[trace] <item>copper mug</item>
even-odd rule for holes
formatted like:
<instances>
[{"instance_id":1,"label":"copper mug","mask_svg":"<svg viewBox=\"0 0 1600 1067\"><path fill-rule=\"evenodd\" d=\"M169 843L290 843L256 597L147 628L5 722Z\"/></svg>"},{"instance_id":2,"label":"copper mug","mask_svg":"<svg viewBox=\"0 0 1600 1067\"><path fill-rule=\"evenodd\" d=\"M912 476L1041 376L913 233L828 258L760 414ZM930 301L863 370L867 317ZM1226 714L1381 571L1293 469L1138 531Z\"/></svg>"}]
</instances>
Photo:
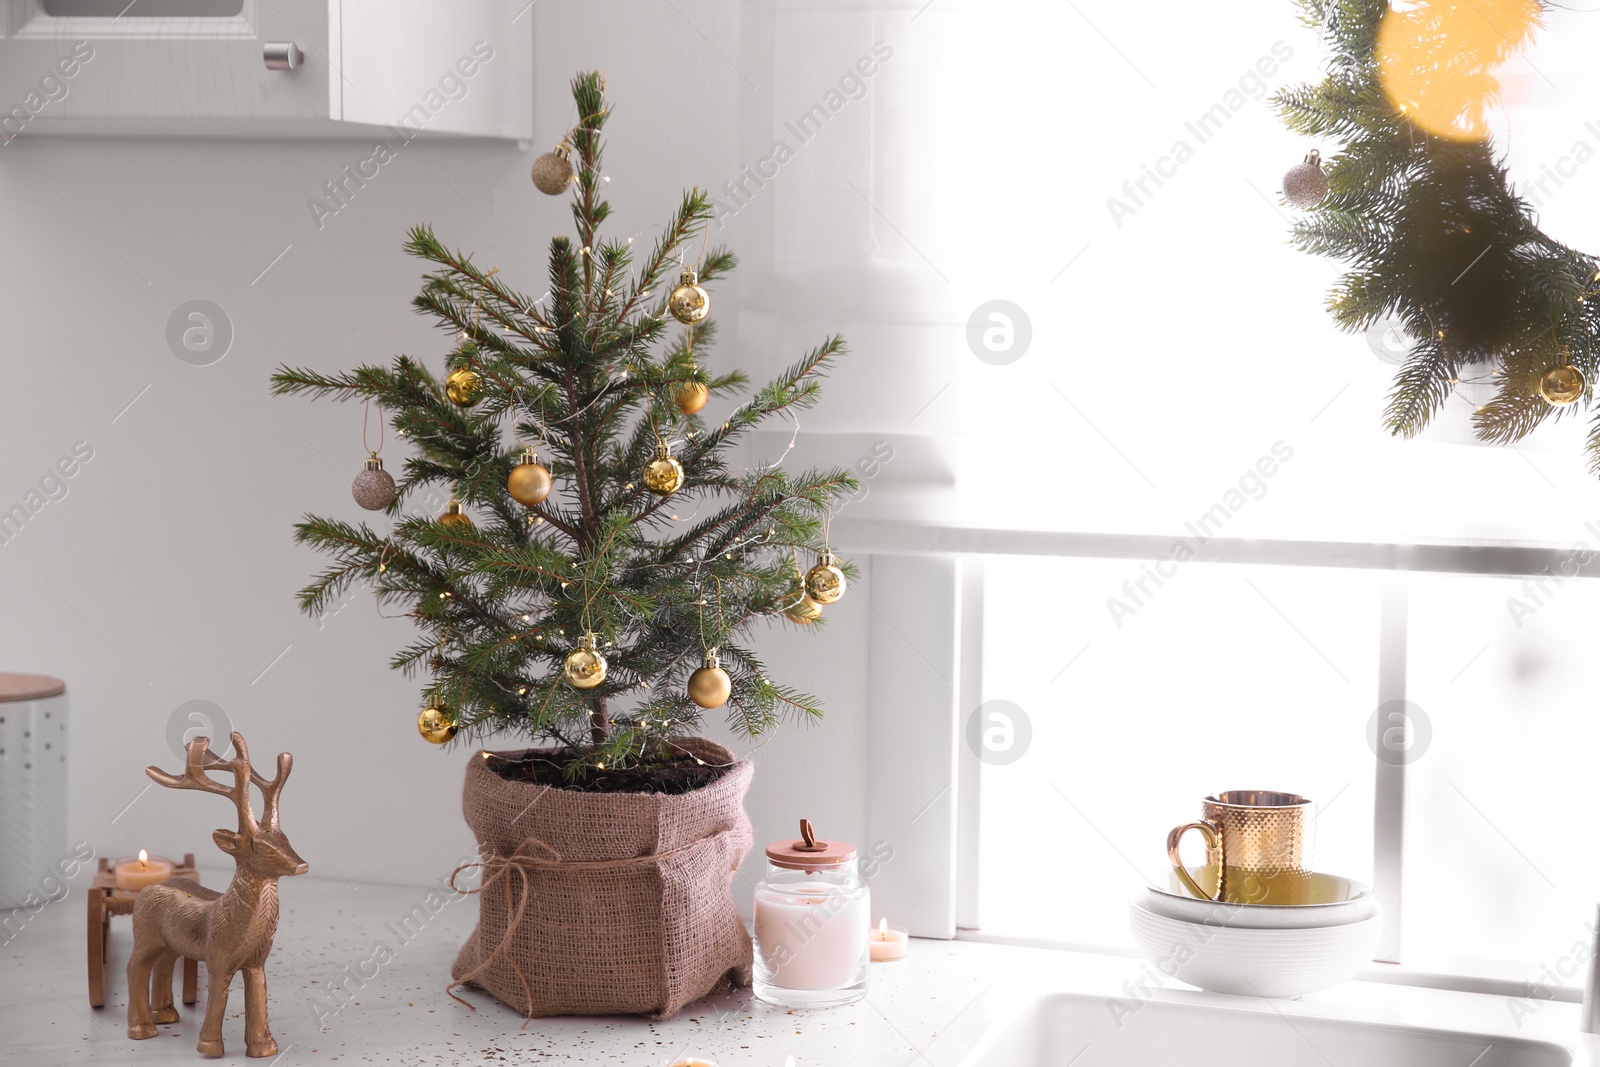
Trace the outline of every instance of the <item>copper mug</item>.
<instances>
[{"instance_id":1,"label":"copper mug","mask_svg":"<svg viewBox=\"0 0 1600 1067\"><path fill-rule=\"evenodd\" d=\"M1313 802L1297 794L1259 790L1235 790L1204 798L1201 821L1176 826L1167 837L1168 855L1175 875L1194 897L1232 903L1275 904L1308 904L1310 889L1308 812ZM1215 890L1200 885L1181 860L1178 842L1190 829L1199 831L1207 843L1207 862L1202 874Z\"/></svg>"}]
</instances>

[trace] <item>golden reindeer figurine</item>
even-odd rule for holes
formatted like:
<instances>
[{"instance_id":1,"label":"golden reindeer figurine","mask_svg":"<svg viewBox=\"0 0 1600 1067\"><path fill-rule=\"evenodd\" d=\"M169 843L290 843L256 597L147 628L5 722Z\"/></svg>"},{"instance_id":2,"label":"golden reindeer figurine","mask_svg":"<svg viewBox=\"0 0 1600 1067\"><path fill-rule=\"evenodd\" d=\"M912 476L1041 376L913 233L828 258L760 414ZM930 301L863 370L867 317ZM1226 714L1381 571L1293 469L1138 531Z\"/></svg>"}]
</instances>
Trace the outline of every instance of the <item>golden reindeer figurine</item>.
<instances>
[{"instance_id":1,"label":"golden reindeer figurine","mask_svg":"<svg viewBox=\"0 0 1600 1067\"><path fill-rule=\"evenodd\" d=\"M227 890L220 894L182 877L142 889L133 910L134 946L128 966L129 995L128 1037L143 1040L157 1035L155 1023L177 1022L172 985L174 965L179 956L205 961L208 989L197 1049L205 1057L223 1056L221 1029L230 985L235 973L244 973L246 1049L250 1057L273 1057L279 1052L268 1025L264 964L272 945L279 914L277 882L280 877L303 874L308 869L279 828L278 799L293 762L289 752L278 755L277 776L269 782L251 768L244 738L231 734L235 758L226 761L209 750L209 738L196 737L189 743L185 772L179 777L148 766L147 775L161 786L217 793L231 798L238 812L239 831L214 830L215 844L235 859L237 869ZM264 818L258 823L251 808L250 784L262 790ZM231 770L234 782L229 786L208 776L211 770Z\"/></svg>"}]
</instances>

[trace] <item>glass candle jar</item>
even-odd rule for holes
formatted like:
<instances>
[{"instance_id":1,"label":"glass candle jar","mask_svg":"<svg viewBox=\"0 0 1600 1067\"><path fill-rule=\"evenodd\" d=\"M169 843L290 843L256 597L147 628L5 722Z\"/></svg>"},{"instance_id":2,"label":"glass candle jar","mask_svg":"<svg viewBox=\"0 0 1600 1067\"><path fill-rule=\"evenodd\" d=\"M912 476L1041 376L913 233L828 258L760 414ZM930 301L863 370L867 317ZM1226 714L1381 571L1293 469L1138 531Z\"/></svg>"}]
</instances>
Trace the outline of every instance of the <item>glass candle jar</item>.
<instances>
[{"instance_id":1,"label":"glass candle jar","mask_svg":"<svg viewBox=\"0 0 1600 1067\"><path fill-rule=\"evenodd\" d=\"M870 891L861 880L856 848L848 843L816 841L808 821L802 821L802 840L775 842L766 848L767 872L754 895L754 940L753 991L761 1000L787 1007L812 1007L845 1004L865 997L868 988Z\"/></svg>"}]
</instances>

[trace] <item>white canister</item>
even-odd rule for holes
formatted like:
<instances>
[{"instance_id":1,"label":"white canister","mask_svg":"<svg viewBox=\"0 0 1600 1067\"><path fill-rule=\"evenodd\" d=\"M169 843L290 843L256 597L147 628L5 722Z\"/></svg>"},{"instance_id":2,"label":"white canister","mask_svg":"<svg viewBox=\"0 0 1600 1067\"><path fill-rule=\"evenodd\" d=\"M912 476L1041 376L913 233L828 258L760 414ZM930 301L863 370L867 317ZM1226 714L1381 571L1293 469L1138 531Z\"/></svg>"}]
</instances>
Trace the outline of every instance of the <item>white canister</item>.
<instances>
[{"instance_id":1,"label":"white canister","mask_svg":"<svg viewBox=\"0 0 1600 1067\"><path fill-rule=\"evenodd\" d=\"M63 857L69 854L68 827L67 701L64 681L43 675L0 673L0 814L0 858L0 909L21 908L30 897L48 893Z\"/></svg>"}]
</instances>

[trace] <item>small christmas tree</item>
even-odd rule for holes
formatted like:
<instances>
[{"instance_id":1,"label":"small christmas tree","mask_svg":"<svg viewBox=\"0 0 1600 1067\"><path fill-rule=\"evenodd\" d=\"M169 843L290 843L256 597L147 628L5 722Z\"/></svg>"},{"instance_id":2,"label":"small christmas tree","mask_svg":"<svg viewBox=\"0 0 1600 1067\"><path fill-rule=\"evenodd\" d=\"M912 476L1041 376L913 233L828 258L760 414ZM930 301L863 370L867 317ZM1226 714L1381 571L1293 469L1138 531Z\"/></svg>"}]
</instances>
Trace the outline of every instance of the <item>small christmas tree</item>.
<instances>
[{"instance_id":1,"label":"small christmas tree","mask_svg":"<svg viewBox=\"0 0 1600 1067\"><path fill-rule=\"evenodd\" d=\"M772 416L815 404L823 371L845 346L834 336L711 425L696 414L707 397L741 392L748 379L738 371L713 376L694 359L714 336L703 294L679 287L670 313L691 323L669 331L671 279L713 214L704 193L688 193L637 270L632 243L598 236L610 208L601 197L601 131L609 115L602 77L584 72L572 82L579 118L570 136L575 241L558 235L550 244L548 293L533 300L441 243L427 226L412 230L406 251L434 264L412 306L437 319L455 340L443 384L414 357L333 374L280 366L273 390L375 402L414 450L386 512L397 520L392 531L312 514L296 526L296 537L335 559L299 594L303 611L319 614L357 582L368 582L380 606L405 609L424 633L390 661L397 670L429 672L419 727L433 741L506 730L557 743L577 753L567 772L575 778L671 759L670 737L691 732L723 693L732 726L754 737L786 718L810 720L822 715L817 699L774 680L742 639L757 621L809 623L819 615L800 570L826 549L826 515L855 482L842 470L790 474L774 463L741 470L729 458L735 444ZM408 496L441 484L453 493L445 515L405 513ZM700 241L699 284L721 278L734 266L734 256ZM568 154L566 142L535 169L543 187ZM811 592L827 600L825 568Z\"/></svg>"}]
</instances>

